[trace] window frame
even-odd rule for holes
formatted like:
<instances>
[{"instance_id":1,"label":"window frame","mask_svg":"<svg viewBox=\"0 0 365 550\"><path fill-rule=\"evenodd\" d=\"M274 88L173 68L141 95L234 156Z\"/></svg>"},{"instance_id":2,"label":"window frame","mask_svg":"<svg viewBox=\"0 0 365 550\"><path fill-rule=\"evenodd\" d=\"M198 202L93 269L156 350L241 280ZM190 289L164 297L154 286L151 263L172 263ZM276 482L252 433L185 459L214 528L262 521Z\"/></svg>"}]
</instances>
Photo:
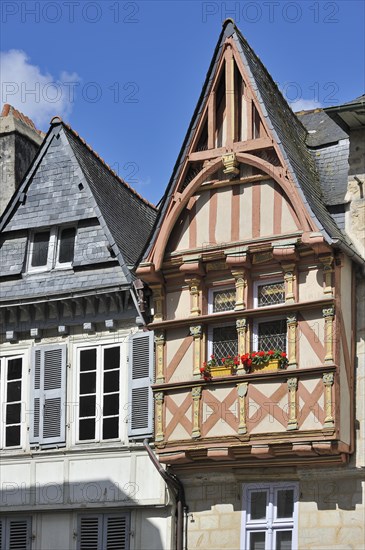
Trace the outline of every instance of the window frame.
<instances>
[{"instance_id":1,"label":"window frame","mask_svg":"<svg viewBox=\"0 0 365 550\"><path fill-rule=\"evenodd\" d=\"M236 321L232 322L229 322L217 324L212 324L208 326L207 335L207 357L210 358L213 353L213 332L215 328L222 328L232 326L234 326L236 330L237 336L237 350L238 348L238 336L236 324ZM216 358L219 360L222 358Z\"/></svg>"},{"instance_id":2,"label":"window frame","mask_svg":"<svg viewBox=\"0 0 365 550\"><path fill-rule=\"evenodd\" d=\"M287 320L286 315L277 315L275 316L271 316L259 318L254 319L252 325L251 349L252 352L259 351L258 344L258 338L259 338L258 334L259 324L274 321L280 321L284 320L286 324ZM286 330L285 350L279 350L282 351L288 351L288 331ZM276 349L274 346L272 349Z\"/></svg>"},{"instance_id":3,"label":"window frame","mask_svg":"<svg viewBox=\"0 0 365 550\"><path fill-rule=\"evenodd\" d=\"M87 445L92 443L102 445L123 441L124 439L124 431L122 414L125 409L123 405L125 398L123 391L123 378L122 374L123 358L123 348L122 343L114 342L107 342L99 344L94 344L90 343L84 346L77 346L76 350L76 391L75 438L75 444L79 446L85 444ZM104 394L104 387L102 382L103 376L103 372L102 368L104 364L103 355L103 350L118 347L120 351L119 374L119 405L118 424L118 438L102 439L102 421L104 417L102 414L102 402ZM95 439L80 439L80 380L81 352L96 348L96 389L95 393L96 399L95 422ZM128 376L126 371L125 376Z\"/></svg>"},{"instance_id":4,"label":"window frame","mask_svg":"<svg viewBox=\"0 0 365 550\"><path fill-rule=\"evenodd\" d=\"M55 269L59 270L72 268L74 258L69 262L59 262L59 255L60 251L61 237L63 230L71 228L75 230L74 245L74 252L75 250L77 235L77 226L73 224L71 225L66 225L40 228L32 229L29 239L29 251L27 261L27 273L44 273ZM33 256L35 235L44 232L49 232L50 234L48 245L47 261L45 265L39 266L32 266L32 260Z\"/></svg>"},{"instance_id":5,"label":"window frame","mask_svg":"<svg viewBox=\"0 0 365 550\"><path fill-rule=\"evenodd\" d=\"M278 532L285 531L290 531L292 534L292 550L298 549L299 489L299 483L296 481L289 481L285 482L273 482L251 483L243 485L242 509L241 550L247 550L250 546L249 535L254 532L265 532L265 550L274 550L276 547L276 537ZM293 513L291 518L277 518L278 502L278 492L284 489L289 490L293 490ZM249 497L252 492L266 492L267 496L265 518L255 520L251 520L250 516L251 512L251 501Z\"/></svg>"},{"instance_id":6,"label":"window frame","mask_svg":"<svg viewBox=\"0 0 365 550\"><path fill-rule=\"evenodd\" d=\"M270 278L266 280L255 280L253 283L253 305L254 309L267 308L272 308L284 305L285 303L285 282L283 277L276 277L274 278ZM258 297L259 287L272 284L277 283L284 283L284 301L278 304L259 306L258 301Z\"/></svg>"},{"instance_id":7,"label":"window frame","mask_svg":"<svg viewBox=\"0 0 365 550\"><path fill-rule=\"evenodd\" d=\"M25 447L25 436L24 407L26 391L25 370L25 354L20 352L15 354L3 355L0 358L0 438L0 449L4 451L15 451ZM7 425L6 421L7 407L8 402L7 397L8 369L8 362L15 359L21 359L22 363L21 370L21 385L20 408L20 445L6 446L6 429Z\"/></svg>"},{"instance_id":8,"label":"window frame","mask_svg":"<svg viewBox=\"0 0 365 550\"><path fill-rule=\"evenodd\" d=\"M234 307L231 309L226 309L228 310L214 312L214 293L227 290L233 290L234 294L236 294L236 289L234 285L226 285L222 286L212 287L208 289L208 314L217 315L227 312L232 311L234 311Z\"/></svg>"}]
</instances>

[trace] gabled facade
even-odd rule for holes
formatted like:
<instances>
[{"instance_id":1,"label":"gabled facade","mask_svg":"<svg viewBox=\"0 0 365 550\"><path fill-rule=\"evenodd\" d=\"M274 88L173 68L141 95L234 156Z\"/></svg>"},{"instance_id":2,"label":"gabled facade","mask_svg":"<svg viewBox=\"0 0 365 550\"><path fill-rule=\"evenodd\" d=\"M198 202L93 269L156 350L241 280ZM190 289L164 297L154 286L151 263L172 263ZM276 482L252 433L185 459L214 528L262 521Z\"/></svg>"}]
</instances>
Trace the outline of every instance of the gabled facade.
<instances>
[{"instance_id":1,"label":"gabled facade","mask_svg":"<svg viewBox=\"0 0 365 550\"><path fill-rule=\"evenodd\" d=\"M154 331L156 351L155 416L155 445L160 461L183 480L190 514L187 526L187 548L296 548L361 547L364 497L359 469L364 464L361 452L355 460L355 418L363 423L363 408L355 409L355 380L357 363L356 324L356 278L364 264L361 251L336 222L336 210L325 203L321 170L315 153L308 145L309 133L299 118L293 114L264 67L231 20L225 21L207 77L159 212L152 238L136 273L153 291L154 316L149 328ZM348 158L344 155L340 169L347 187ZM343 509L351 510L351 534L348 525ZM346 133L333 141L348 140ZM364 394L360 383L357 396ZM280 361L268 360L274 354Z\"/></svg>"},{"instance_id":2,"label":"gabled facade","mask_svg":"<svg viewBox=\"0 0 365 550\"><path fill-rule=\"evenodd\" d=\"M1 483L0 548L5 549L131 549L168 547L170 543L165 508L165 485L142 446L142 439L152 435L152 402L153 352L152 333L144 332L133 271L156 218L156 209L137 194L111 170L69 126L56 117L24 179L1 218L1 328L0 413Z\"/></svg>"}]
</instances>

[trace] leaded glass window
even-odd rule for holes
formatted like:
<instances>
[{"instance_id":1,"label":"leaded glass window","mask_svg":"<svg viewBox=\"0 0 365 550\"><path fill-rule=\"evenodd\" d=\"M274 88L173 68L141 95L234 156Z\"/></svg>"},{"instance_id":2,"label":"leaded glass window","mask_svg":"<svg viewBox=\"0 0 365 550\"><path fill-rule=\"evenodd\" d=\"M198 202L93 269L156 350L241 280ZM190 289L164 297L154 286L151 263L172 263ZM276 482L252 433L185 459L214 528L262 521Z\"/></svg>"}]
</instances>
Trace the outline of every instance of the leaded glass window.
<instances>
[{"instance_id":1,"label":"leaded glass window","mask_svg":"<svg viewBox=\"0 0 365 550\"><path fill-rule=\"evenodd\" d=\"M261 351L277 350L284 351L286 350L286 346L287 328L285 319L276 320L261 322L258 325L258 344L257 349Z\"/></svg>"},{"instance_id":2,"label":"leaded glass window","mask_svg":"<svg viewBox=\"0 0 365 550\"><path fill-rule=\"evenodd\" d=\"M226 326L218 327L213 328L213 354L218 361L224 357L230 356L235 357L238 353L238 343L237 330L235 324L230 326Z\"/></svg>"},{"instance_id":3,"label":"leaded glass window","mask_svg":"<svg viewBox=\"0 0 365 550\"><path fill-rule=\"evenodd\" d=\"M280 304L285 302L285 293L284 282L283 281L261 285L258 286L258 307L270 306Z\"/></svg>"},{"instance_id":4,"label":"leaded glass window","mask_svg":"<svg viewBox=\"0 0 365 550\"><path fill-rule=\"evenodd\" d=\"M218 290L213 292L213 313L233 310L235 307L236 301L235 303L236 294L235 289L226 289Z\"/></svg>"}]
</instances>

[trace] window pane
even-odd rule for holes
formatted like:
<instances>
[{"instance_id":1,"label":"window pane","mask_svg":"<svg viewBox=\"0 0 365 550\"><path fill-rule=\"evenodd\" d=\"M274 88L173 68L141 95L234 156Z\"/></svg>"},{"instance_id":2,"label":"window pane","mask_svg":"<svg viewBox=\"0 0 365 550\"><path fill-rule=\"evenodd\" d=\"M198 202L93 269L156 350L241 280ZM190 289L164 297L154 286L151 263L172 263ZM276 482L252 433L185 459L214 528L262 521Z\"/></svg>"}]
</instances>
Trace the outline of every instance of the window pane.
<instances>
[{"instance_id":1,"label":"window pane","mask_svg":"<svg viewBox=\"0 0 365 550\"><path fill-rule=\"evenodd\" d=\"M104 375L104 393L107 393L119 391L119 371L112 371L110 372L105 372Z\"/></svg>"},{"instance_id":2,"label":"window pane","mask_svg":"<svg viewBox=\"0 0 365 550\"><path fill-rule=\"evenodd\" d=\"M113 418L107 418L103 420L103 433L102 437L104 440L107 439L117 438L119 435L119 420L118 416Z\"/></svg>"},{"instance_id":3,"label":"window pane","mask_svg":"<svg viewBox=\"0 0 365 550\"><path fill-rule=\"evenodd\" d=\"M287 331L286 322L285 318L280 320L259 323L258 328L258 350L264 351L275 350L286 351L286 339Z\"/></svg>"},{"instance_id":4,"label":"window pane","mask_svg":"<svg viewBox=\"0 0 365 550\"><path fill-rule=\"evenodd\" d=\"M66 228L61 231L59 247L59 257L58 259L59 263L68 263L72 262L74 255L75 235L76 233L75 228Z\"/></svg>"},{"instance_id":5,"label":"window pane","mask_svg":"<svg viewBox=\"0 0 365 550\"><path fill-rule=\"evenodd\" d=\"M95 419L84 419L79 421L79 440L95 439Z\"/></svg>"},{"instance_id":6,"label":"window pane","mask_svg":"<svg viewBox=\"0 0 365 550\"><path fill-rule=\"evenodd\" d=\"M7 401L8 403L13 402L20 401L21 399L21 380L13 382L8 382L7 387Z\"/></svg>"},{"instance_id":7,"label":"window pane","mask_svg":"<svg viewBox=\"0 0 365 550\"><path fill-rule=\"evenodd\" d=\"M81 373L80 376L80 394L88 394L95 393L96 391L96 372L92 372L88 373Z\"/></svg>"},{"instance_id":8,"label":"window pane","mask_svg":"<svg viewBox=\"0 0 365 550\"><path fill-rule=\"evenodd\" d=\"M222 358L231 355L232 357L237 355L238 351L238 341L237 330L234 324L233 326L219 327L213 329L213 354L219 362Z\"/></svg>"},{"instance_id":9,"label":"window pane","mask_svg":"<svg viewBox=\"0 0 365 550\"><path fill-rule=\"evenodd\" d=\"M20 427L19 425L17 426L8 426L6 429L6 441L5 443L6 447L16 446L20 445Z\"/></svg>"},{"instance_id":10,"label":"window pane","mask_svg":"<svg viewBox=\"0 0 365 550\"><path fill-rule=\"evenodd\" d=\"M292 548L292 532L290 531L279 531L277 532L276 533L276 550L291 550Z\"/></svg>"},{"instance_id":11,"label":"window pane","mask_svg":"<svg viewBox=\"0 0 365 550\"><path fill-rule=\"evenodd\" d=\"M228 311L234 309L236 304L235 297L236 297L236 293L234 289L227 289L223 290L217 291L213 293L213 312Z\"/></svg>"},{"instance_id":12,"label":"window pane","mask_svg":"<svg viewBox=\"0 0 365 550\"><path fill-rule=\"evenodd\" d=\"M119 347L107 348L104 351L104 370L111 369L115 369L119 368L120 364L120 347L118 346Z\"/></svg>"},{"instance_id":13,"label":"window pane","mask_svg":"<svg viewBox=\"0 0 365 550\"><path fill-rule=\"evenodd\" d=\"M265 519L266 517L267 493L263 491L256 491L251 493L251 520Z\"/></svg>"},{"instance_id":14,"label":"window pane","mask_svg":"<svg viewBox=\"0 0 365 550\"><path fill-rule=\"evenodd\" d=\"M10 380L21 379L22 375L22 361L21 357L16 359L12 359L8 361L8 380Z\"/></svg>"},{"instance_id":15,"label":"window pane","mask_svg":"<svg viewBox=\"0 0 365 550\"><path fill-rule=\"evenodd\" d=\"M258 286L258 303L259 307L265 306L269 306L279 304L285 302L285 297L284 282L280 282L263 285Z\"/></svg>"},{"instance_id":16,"label":"window pane","mask_svg":"<svg viewBox=\"0 0 365 550\"><path fill-rule=\"evenodd\" d=\"M103 415L106 416L113 415L117 415L119 412L119 393L115 394L113 394L104 396L103 405Z\"/></svg>"},{"instance_id":17,"label":"window pane","mask_svg":"<svg viewBox=\"0 0 365 550\"><path fill-rule=\"evenodd\" d=\"M43 232L35 233L33 239L32 259L31 262L32 267L44 266L47 265L48 249L49 246L50 232L48 231Z\"/></svg>"},{"instance_id":18,"label":"window pane","mask_svg":"<svg viewBox=\"0 0 365 550\"><path fill-rule=\"evenodd\" d=\"M95 416L96 406L96 397L94 396L82 396L84 397L80 397L80 417Z\"/></svg>"},{"instance_id":19,"label":"window pane","mask_svg":"<svg viewBox=\"0 0 365 550\"><path fill-rule=\"evenodd\" d=\"M88 349L90 350L85 350L81 351L80 356L80 370L83 371L95 370L96 368L96 349Z\"/></svg>"},{"instance_id":20,"label":"window pane","mask_svg":"<svg viewBox=\"0 0 365 550\"><path fill-rule=\"evenodd\" d=\"M265 532L252 532L248 534L250 539L249 544L249 550L265 550Z\"/></svg>"},{"instance_id":21,"label":"window pane","mask_svg":"<svg viewBox=\"0 0 365 550\"><path fill-rule=\"evenodd\" d=\"M20 423L21 415L21 404L20 403L16 404L7 405L6 410L6 424L15 424Z\"/></svg>"},{"instance_id":22,"label":"window pane","mask_svg":"<svg viewBox=\"0 0 365 550\"><path fill-rule=\"evenodd\" d=\"M290 489L277 490L277 518L289 518L293 517L294 505L294 490Z\"/></svg>"}]
</instances>

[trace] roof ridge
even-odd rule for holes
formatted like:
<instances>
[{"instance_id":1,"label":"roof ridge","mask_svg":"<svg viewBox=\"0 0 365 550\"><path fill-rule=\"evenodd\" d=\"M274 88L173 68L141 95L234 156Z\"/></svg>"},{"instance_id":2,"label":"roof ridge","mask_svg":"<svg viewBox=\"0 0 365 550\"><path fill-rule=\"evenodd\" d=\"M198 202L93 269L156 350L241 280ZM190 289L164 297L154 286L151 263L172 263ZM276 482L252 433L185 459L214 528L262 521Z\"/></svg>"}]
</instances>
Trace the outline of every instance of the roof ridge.
<instances>
[{"instance_id":1,"label":"roof ridge","mask_svg":"<svg viewBox=\"0 0 365 550\"><path fill-rule=\"evenodd\" d=\"M50 123L51 125L62 124L66 128L92 153L113 176L131 192L143 202L147 205L153 209L157 211L157 207L152 203L146 199L133 188L119 176L101 156L78 134L70 125L63 121L61 117L56 116L52 118Z\"/></svg>"}]
</instances>

